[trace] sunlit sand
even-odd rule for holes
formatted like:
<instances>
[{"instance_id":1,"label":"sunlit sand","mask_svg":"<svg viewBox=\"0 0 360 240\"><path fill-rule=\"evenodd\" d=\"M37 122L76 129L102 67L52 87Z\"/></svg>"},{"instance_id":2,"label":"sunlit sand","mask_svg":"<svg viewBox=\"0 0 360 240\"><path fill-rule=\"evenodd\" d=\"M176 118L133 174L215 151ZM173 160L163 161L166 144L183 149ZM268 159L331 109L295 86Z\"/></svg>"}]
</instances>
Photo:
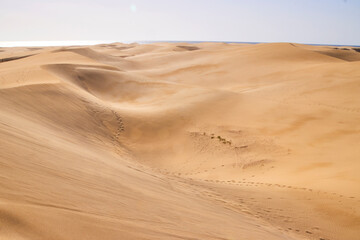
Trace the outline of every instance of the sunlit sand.
<instances>
[{"instance_id":1,"label":"sunlit sand","mask_svg":"<svg viewBox=\"0 0 360 240\"><path fill-rule=\"evenodd\" d=\"M90 46L0 48L0 239L219 239L276 240L305 239L328 240L360 240L360 160L360 50L353 47L314 46L286 43L252 44L201 43L195 44L177 43L128 44L115 43Z\"/></svg>"}]
</instances>

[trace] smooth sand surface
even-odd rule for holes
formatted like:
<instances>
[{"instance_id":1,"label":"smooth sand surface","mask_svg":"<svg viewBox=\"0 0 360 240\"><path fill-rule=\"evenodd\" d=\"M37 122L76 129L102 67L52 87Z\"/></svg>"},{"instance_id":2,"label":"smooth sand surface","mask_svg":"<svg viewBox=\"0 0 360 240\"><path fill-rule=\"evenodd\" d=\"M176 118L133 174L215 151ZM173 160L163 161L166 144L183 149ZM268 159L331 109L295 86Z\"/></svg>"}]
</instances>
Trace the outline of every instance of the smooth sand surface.
<instances>
[{"instance_id":1,"label":"smooth sand surface","mask_svg":"<svg viewBox=\"0 0 360 240\"><path fill-rule=\"evenodd\" d=\"M300 239L323 240L360 240L360 50L350 47L311 46L289 43L247 44L203 43L195 44L179 43L127 44L116 43L79 47L11 48L0 48L0 239L75 239L194 239L295 240Z\"/></svg>"}]
</instances>

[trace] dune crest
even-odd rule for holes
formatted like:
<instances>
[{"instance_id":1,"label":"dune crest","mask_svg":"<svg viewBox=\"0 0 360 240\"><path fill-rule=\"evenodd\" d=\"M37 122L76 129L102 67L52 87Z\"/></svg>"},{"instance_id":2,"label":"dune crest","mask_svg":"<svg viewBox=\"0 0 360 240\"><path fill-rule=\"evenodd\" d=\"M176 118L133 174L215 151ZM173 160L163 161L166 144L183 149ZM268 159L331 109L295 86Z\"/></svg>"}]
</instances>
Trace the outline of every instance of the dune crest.
<instances>
[{"instance_id":1,"label":"dune crest","mask_svg":"<svg viewBox=\"0 0 360 240\"><path fill-rule=\"evenodd\" d=\"M282 43L262 44L180 43L128 44L115 43L80 47L1 48L0 56L0 239L252 239L287 240L293 239L346 240L360 239L360 193L359 188L360 150L356 145L360 140L360 53L357 49Z\"/></svg>"}]
</instances>

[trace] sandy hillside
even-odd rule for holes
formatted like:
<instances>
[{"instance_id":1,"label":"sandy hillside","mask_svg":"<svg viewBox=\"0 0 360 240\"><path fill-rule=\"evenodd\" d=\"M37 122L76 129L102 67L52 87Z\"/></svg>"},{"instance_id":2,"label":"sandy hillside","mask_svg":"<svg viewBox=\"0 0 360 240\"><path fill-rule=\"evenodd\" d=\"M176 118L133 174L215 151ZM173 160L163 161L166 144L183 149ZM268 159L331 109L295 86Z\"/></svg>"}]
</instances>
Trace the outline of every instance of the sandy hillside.
<instances>
[{"instance_id":1,"label":"sandy hillside","mask_svg":"<svg viewBox=\"0 0 360 240\"><path fill-rule=\"evenodd\" d=\"M0 48L0 240L41 239L193 239L296 240L300 239L321 240L360 240L360 49L349 47L311 46L286 43L258 44L254 45L213 43L188 44L184 43L125 44L116 43L92 46L32 48Z\"/></svg>"}]
</instances>

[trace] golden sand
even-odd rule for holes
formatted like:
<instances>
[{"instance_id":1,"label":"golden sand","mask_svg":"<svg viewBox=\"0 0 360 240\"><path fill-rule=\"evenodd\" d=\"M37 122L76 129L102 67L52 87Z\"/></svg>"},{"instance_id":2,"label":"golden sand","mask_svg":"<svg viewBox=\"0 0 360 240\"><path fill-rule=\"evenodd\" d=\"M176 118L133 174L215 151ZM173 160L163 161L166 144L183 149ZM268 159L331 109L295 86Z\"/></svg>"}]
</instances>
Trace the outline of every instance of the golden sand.
<instances>
[{"instance_id":1,"label":"golden sand","mask_svg":"<svg viewBox=\"0 0 360 240\"><path fill-rule=\"evenodd\" d=\"M222 239L273 240L277 239L360 240L360 53L351 47L311 46L283 43L249 45L245 44L202 43L198 44L158 43L141 45L116 43L81 47L0 48L0 239L110 239Z\"/></svg>"}]
</instances>

